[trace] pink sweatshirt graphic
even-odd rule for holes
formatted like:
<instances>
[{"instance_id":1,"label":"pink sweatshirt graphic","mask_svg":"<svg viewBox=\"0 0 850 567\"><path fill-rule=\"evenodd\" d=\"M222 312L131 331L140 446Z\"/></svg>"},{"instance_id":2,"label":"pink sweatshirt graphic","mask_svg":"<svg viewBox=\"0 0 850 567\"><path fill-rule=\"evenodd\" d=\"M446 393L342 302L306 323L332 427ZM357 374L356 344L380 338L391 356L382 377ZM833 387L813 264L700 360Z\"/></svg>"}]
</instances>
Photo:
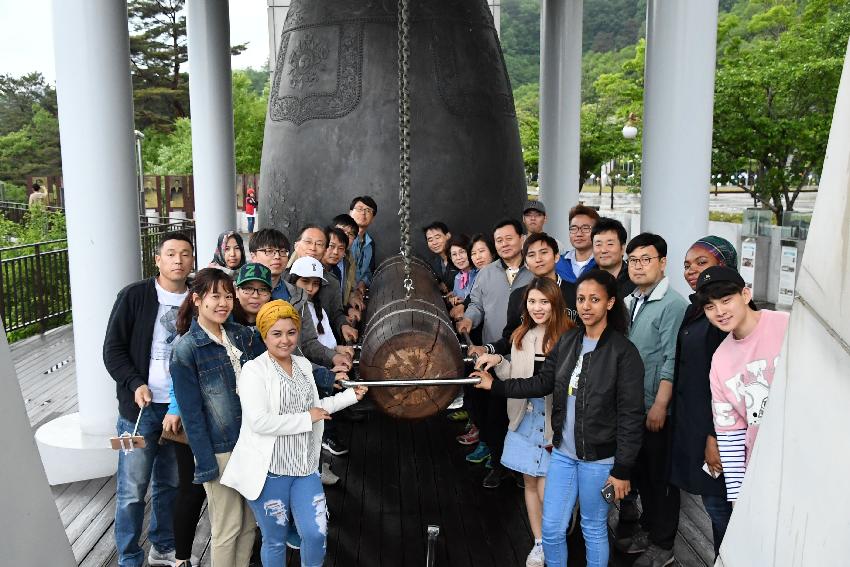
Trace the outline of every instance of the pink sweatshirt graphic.
<instances>
[{"instance_id":1,"label":"pink sweatshirt graphic","mask_svg":"<svg viewBox=\"0 0 850 567\"><path fill-rule=\"evenodd\" d=\"M763 310L759 322L751 334L743 339L738 340L730 333L713 355L710 377L713 416L727 488L728 500L736 500L765 409L788 324L789 317L787 313Z\"/></svg>"}]
</instances>

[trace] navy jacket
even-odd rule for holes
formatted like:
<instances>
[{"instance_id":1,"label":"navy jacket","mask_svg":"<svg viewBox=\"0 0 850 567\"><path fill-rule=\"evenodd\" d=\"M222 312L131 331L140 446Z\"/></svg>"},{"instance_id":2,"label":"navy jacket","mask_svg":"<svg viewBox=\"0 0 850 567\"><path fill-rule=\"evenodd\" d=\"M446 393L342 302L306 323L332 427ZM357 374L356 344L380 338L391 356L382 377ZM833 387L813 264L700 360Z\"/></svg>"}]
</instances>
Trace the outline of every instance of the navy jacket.
<instances>
[{"instance_id":1,"label":"navy jacket","mask_svg":"<svg viewBox=\"0 0 850 567\"><path fill-rule=\"evenodd\" d=\"M225 347L213 341L195 319L188 332L176 341L171 355L170 368L176 399L179 406L182 419L196 462L194 480L198 484L217 479L220 473L214 454L232 452L238 438L242 419L241 405L237 391L236 376ZM224 327L231 344L242 352L240 362L244 364L265 351L265 344L256 344L253 331L236 323L226 322Z\"/></svg>"},{"instance_id":2,"label":"navy jacket","mask_svg":"<svg viewBox=\"0 0 850 567\"><path fill-rule=\"evenodd\" d=\"M678 333L675 372L671 405L671 420L670 483L693 494L705 495L726 496L725 483L722 475L717 479L712 478L702 470L706 440L709 435L715 436L712 412L709 373L713 354L727 334L709 323L702 309L692 303L688 308Z\"/></svg>"}]
</instances>

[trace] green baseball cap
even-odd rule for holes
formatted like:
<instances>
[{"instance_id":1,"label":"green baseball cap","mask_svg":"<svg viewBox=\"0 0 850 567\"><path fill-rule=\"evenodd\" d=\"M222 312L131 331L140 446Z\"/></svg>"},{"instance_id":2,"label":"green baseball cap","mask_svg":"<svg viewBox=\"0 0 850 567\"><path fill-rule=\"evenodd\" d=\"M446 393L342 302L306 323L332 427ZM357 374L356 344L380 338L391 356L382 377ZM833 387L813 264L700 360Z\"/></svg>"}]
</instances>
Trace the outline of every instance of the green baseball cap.
<instances>
[{"instance_id":1,"label":"green baseball cap","mask_svg":"<svg viewBox=\"0 0 850 567\"><path fill-rule=\"evenodd\" d=\"M247 263L239 269L235 278L235 283L237 287L241 287L244 284L250 281L258 281L263 283L271 289L272 287L271 270L266 266L259 263Z\"/></svg>"}]
</instances>

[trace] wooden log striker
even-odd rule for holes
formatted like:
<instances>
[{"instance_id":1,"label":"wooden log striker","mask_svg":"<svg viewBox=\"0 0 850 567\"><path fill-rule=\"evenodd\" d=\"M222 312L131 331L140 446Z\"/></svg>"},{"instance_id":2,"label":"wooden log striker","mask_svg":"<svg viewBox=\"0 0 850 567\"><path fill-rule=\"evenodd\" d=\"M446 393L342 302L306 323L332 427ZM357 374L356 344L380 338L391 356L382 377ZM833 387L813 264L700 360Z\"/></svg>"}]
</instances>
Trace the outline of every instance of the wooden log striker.
<instances>
[{"instance_id":1,"label":"wooden log striker","mask_svg":"<svg viewBox=\"0 0 850 567\"><path fill-rule=\"evenodd\" d=\"M360 378L366 380L409 379L438 380L442 377L462 377L464 369L462 352L433 273L426 263L415 257L411 263L414 293L406 300L403 287L404 269L401 255L387 258L376 270L369 292L369 302L364 318L362 346L359 369ZM378 407L392 417L404 419L422 419L445 409L458 394L459 386L439 387L392 387L372 388L369 393Z\"/></svg>"}]
</instances>

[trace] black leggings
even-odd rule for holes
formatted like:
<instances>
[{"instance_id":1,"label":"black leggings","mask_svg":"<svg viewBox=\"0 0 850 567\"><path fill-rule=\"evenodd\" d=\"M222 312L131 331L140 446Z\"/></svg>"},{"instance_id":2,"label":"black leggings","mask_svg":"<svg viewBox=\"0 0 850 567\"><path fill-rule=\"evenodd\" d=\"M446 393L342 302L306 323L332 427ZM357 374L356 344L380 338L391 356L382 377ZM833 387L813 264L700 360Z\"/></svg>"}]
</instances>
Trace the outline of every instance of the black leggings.
<instances>
[{"instance_id":1,"label":"black leggings","mask_svg":"<svg viewBox=\"0 0 850 567\"><path fill-rule=\"evenodd\" d=\"M179 480L179 484L175 502L175 507L173 517L173 526L176 556L178 560L190 560L193 543L203 504L206 496L203 485L193 483L195 464L193 454L189 445L174 442Z\"/></svg>"}]
</instances>

